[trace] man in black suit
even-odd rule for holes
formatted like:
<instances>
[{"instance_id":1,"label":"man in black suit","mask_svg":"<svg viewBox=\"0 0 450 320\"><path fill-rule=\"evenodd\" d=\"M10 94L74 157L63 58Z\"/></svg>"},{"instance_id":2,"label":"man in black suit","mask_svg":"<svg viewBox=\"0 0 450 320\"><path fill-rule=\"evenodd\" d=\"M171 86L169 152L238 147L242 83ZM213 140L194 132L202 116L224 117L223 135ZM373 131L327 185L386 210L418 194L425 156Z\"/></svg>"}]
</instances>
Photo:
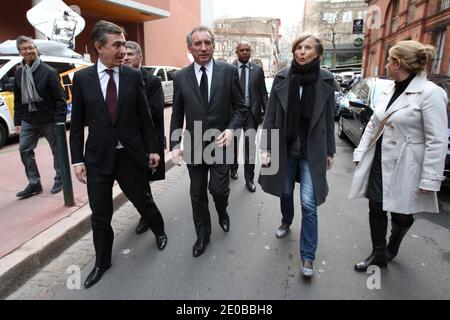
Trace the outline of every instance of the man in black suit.
<instances>
[{"instance_id":1,"label":"man in black suit","mask_svg":"<svg viewBox=\"0 0 450 320\"><path fill-rule=\"evenodd\" d=\"M256 149L255 141L258 125L262 123L263 118L261 114L265 111L268 99L263 68L254 63L249 62L251 55L251 48L249 42L241 41L236 48L236 53L239 59L233 64L239 69L240 82L245 98L245 104L250 107L250 111L247 115L243 124L244 140L244 175L246 183L246 188L251 192L255 192L256 188L254 181L255 155ZM238 179L238 145L239 136L235 134L234 154L235 156L233 165L231 165L230 177L235 180Z\"/></svg>"},{"instance_id":2,"label":"man in black suit","mask_svg":"<svg viewBox=\"0 0 450 320\"><path fill-rule=\"evenodd\" d=\"M152 198L148 191L148 181L146 177L147 167L156 168L160 160L158 153L157 138L144 92L142 79L139 71L121 64L125 51L124 47L125 41L124 30L111 22L99 21L94 27L91 38L94 47L100 57L95 65L76 72L73 81L73 103L70 142L72 161L76 177L81 183L87 183L89 201L92 212L91 218L96 256L95 266L84 283L85 288L89 288L99 281L104 273L111 265L111 255L114 235L111 225L113 211L112 192L114 181L117 180L124 193L137 209L155 234L158 248L163 250L167 242L167 237L164 231L164 223L159 211L152 210ZM84 128L85 122L90 129L84 153Z\"/></svg>"},{"instance_id":3,"label":"man in black suit","mask_svg":"<svg viewBox=\"0 0 450 320\"><path fill-rule=\"evenodd\" d=\"M142 67L142 50L139 44L133 41L127 41L125 45L126 54L122 63L136 69L140 70L144 83L145 93L148 101L153 122L156 130L158 141L158 153L160 157L160 163L157 168L148 172L148 177L150 181L163 180L165 179L165 157L164 114L164 94L161 82L161 80ZM141 234L147 231L149 227L145 220L141 217L135 231L137 234ZM153 210L159 211L154 201L152 205ZM151 196L150 184L149 186L149 192Z\"/></svg>"},{"instance_id":4,"label":"man in black suit","mask_svg":"<svg viewBox=\"0 0 450 320\"><path fill-rule=\"evenodd\" d=\"M187 34L187 46L194 59L194 63L177 72L174 79L174 87L173 106L171 122L171 138L170 145L173 155L172 159L177 165L181 165L183 158L188 164L188 169L191 181L190 193L197 239L193 247L193 256L198 257L203 253L210 239L211 227L207 190L212 194L219 217L219 224L224 231L228 233L230 226L230 219L227 211L229 191L229 166L220 155L231 141L233 137L233 130L242 126L243 120L248 109L244 104L242 91L239 82L237 69L233 66L212 60L214 49L214 35L209 28L200 25ZM180 148L181 138L181 132L186 115L186 126L184 144L184 156ZM213 137L214 141L206 138L209 132ZM206 152L213 149L209 158ZM210 176L208 187L208 172ZM230 162L233 158L231 153Z\"/></svg>"}]
</instances>

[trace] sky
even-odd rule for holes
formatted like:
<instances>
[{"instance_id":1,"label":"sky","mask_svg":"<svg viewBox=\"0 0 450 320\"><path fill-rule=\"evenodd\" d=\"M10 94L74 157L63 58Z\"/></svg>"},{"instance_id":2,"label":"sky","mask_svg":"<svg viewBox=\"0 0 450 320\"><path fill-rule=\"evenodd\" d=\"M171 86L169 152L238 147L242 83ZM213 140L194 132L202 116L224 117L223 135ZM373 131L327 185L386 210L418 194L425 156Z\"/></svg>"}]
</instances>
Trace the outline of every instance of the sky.
<instances>
[{"instance_id":1,"label":"sky","mask_svg":"<svg viewBox=\"0 0 450 320\"><path fill-rule=\"evenodd\" d=\"M293 24L300 23L304 6L304 0L214 0L214 18L219 18L226 17L230 18L234 17L253 16L259 16L281 18L281 27Z\"/></svg>"}]
</instances>

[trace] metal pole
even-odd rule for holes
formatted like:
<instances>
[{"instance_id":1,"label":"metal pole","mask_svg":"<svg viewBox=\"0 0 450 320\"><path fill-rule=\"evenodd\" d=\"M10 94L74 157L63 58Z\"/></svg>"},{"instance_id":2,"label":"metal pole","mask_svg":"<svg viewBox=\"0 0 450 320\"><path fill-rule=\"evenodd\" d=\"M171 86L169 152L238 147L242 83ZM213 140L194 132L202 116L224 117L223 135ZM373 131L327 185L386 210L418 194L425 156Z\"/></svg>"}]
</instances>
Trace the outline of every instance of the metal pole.
<instances>
[{"instance_id":1,"label":"metal pole","mask_svg":"<svg viewBox=\"0 0 450 320\"><path fill-rule=\"evenodd\" d=\"M57 150L56 148L57 157L60 168L63 187L64 201L66 206L75 206L73 188L71 177L71 172L69 160L67 143L66 134L66 130L65 123L56 123L56 134Z\"/></svg>"}]
</instances>

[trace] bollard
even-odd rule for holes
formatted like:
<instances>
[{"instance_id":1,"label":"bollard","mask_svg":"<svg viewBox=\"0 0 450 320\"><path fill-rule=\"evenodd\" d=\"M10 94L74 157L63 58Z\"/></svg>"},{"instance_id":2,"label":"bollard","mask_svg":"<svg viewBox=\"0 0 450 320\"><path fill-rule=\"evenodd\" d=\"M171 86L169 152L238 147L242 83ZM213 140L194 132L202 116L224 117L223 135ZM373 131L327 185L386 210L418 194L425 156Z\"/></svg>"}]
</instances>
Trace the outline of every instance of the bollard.
<instances>
[{"instance_id":1,"label":"bollard","mask_svg":"<svg viewBox=\"0 0 450 320\"><path fill-rule=\"evenodd\" d=\"M66 130L65 123L60 123L56 123L56 134L57 150L56 148L57 157L60 168L63 187L64 201L66 206L75 206L73 188L71 177L71 171L68 153L67 141L66 136Z\"/></svg>"}]
</instances>

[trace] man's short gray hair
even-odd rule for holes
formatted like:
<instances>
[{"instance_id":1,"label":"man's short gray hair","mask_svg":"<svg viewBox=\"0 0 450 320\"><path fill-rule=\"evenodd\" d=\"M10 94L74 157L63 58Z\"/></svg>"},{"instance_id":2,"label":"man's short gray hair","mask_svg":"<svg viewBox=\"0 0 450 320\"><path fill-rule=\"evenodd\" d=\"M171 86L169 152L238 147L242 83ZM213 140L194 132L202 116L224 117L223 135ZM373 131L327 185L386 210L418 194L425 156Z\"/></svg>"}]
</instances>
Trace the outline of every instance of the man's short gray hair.
<instances>
[{"instance_id":1,"label":"man's short gray hair","mask_svg":"<svg viewBox=\"0 0 450 320\"><path fill-rule=\"evenodd\" d=\"M137 42L129 40L130 41L126 41L125 46L125 48L131 49L135 50L138 57L141 58L142 58L142 50L140 46Z\"/></svg>"},{"instance_id":2,"label":"man's short gray hair","mask_svg":"<svg viewBox=\"0 0 450 320\"><path fill-rule=\"evenodd\" d=\"M208 27L206 26L198 26L190 31L186 36L186 40L187 44L188 47L192 47L192 37L195 32L206 32L210 34L211 40L213 47L215 44L215 39L213 31Z\"/></svg>"},{"instance_id":3,"label":"man's short gray hair","mask_svg":"<svg viewBox=\"0 0 450 320\"><path fill-rule=\"evenodd\" d=\"M32 38L27 36L22 35L16 38L16 46L18 51L20 51L20 46L24 43L33 43L31 44L35 45L33 40Z\"/></svg>"}]
</instances>

